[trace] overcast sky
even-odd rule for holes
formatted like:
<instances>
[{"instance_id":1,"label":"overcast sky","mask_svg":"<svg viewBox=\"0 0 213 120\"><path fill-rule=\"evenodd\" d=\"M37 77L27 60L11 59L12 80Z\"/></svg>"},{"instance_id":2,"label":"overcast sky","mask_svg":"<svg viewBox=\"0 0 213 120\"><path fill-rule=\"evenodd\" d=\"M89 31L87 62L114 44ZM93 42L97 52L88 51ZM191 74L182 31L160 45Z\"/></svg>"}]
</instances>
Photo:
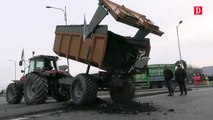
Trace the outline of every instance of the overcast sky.
<instances>
[{"instance_id":1,"label":"overcast sky","mask_svg":"<svg viewBox=\"0 0 213 120\"><path fill-rule=\"evenodd\" d=\"M3 0L0 5L0 42L0 52L1 56L0 63L0 89L4 88L15 77L14 68L14 62L8 60L12 60L17 62L17 78L20 78L22 74L19 71L23 68L18 66L18 62L21 57L21 52L24 47L25 53L25 58L31 57L32 51L35 51L36 55L41 54L57 55L52 52L55 34L54 34L56 25L60 25L65 24L64 19L63 12L55 9L48 9L44 6L52 6L62 8L67 7L67 12L68 24L83 24L84 13L88 24L98 6L98 0ZM115 0L112 1L121 4L142 14L146 15L147 18L152 20L160 29L165 32L162 37L150 34L147 37L151 39L151 51L149 64L173 63L177 61L179 57L177 42L176 27L181 19L184 22L179 26L179 30L182 58L189 64L200 67L213 65L213 57L212 53L213 49L212 44L213 46L213 1L211 0ZM137 29L128 26L117 22L109 15L108 15L101 24L107 24L110 30L118 34L132 36L136 33ZM81 72L85 72L86 66L80 64L76 62L71 62L71 74L75 75ZM194 15L194 6L203 6L203 15ZM60 64L66 64L65 60L61 58ZM95 72L95 69L91 70Z\"/></svg>"}]
</instances>

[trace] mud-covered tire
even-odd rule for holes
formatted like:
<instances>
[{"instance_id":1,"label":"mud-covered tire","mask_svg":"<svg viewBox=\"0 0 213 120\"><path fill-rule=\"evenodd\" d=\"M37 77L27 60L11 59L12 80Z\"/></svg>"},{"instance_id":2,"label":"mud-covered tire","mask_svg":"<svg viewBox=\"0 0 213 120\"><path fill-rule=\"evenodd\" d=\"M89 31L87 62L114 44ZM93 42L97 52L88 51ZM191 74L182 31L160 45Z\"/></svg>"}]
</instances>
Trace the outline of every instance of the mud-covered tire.
<instances>
[{"instance_id":1,"label":"mud-covered tire","mask_svg":"<svg viewBox=\"0 0 213 120\"><path fill-rule=\"evenodd\" d=\"M40 104L45 102L47 98L48 94L48 86L47 79L37 74L29 74L27 78L28 78L27 82L25 83L24 90L24 94L25 102L30 105L31 104Z\"/></svg>"},{"instance_id":2,"label":"mud-covered tire","mask_svg":"<svg viewBox=\"0 0 213 120\"><path fill-rule=\"evenodd\" d=\"M111 99L115 102L120 103L131 102L133 97L135 96L135 90L132 84L127 82L124 82L123 86L119 87L120 86L114 86L110 88L110 93Z\"/></svg>"},{"instance_id":3,"label":"mud-covered tire","mask_svg":"<svg viewBox=\"0 0 213 120\"><path fill-rule=\"evenodd\" d=\"M23 83L20 81L15 81L14 83L10 83L7 88L6 91L6 99L9 104L18 104L22 101L23 95L24 94L23 91Z\"/></svg>"},{"instance_id":4,"label":"mud-covered tire","mask_svg":"<svg viewBox=\"0 0 213 120\"><path fill-rule=\"evenodd\" d=\"M75 77L74 77L71 85L70 94L71 98L73 102L73 103L81 105L84 104L89 104L95 101L97 96L97 83L90 75L84 74L80 74Z\"/></svg>"}]
</instances>

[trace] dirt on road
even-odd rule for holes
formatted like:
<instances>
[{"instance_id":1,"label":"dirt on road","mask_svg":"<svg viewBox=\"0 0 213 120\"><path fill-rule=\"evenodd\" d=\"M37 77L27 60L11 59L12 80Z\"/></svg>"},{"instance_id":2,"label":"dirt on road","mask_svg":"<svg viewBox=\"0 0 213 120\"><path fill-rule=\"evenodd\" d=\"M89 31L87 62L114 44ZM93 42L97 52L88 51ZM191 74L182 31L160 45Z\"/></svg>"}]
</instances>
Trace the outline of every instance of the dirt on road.
<instances>
[{"instance_id":1,"label":"dirt on road","mask_svg":"<svg viewBox=\"0 0 213 120\"><path fill-rule=\"evenodd\" d=\"M132 101L133 102L119 103L111 103L103 100L99 98L97 98L95 102L93 104L87 105L77 105L71 102L67 103L64 103L64 108L63 110L67 112L78 110L83 111L91 111L91 110L99 112L100 114L102 113L119 114L135 114L139 113L146 112L149 114L150 112L157 111L158 109L158 107L154 106L153 103L139 103Z\"/></svg>"}]
</instances>

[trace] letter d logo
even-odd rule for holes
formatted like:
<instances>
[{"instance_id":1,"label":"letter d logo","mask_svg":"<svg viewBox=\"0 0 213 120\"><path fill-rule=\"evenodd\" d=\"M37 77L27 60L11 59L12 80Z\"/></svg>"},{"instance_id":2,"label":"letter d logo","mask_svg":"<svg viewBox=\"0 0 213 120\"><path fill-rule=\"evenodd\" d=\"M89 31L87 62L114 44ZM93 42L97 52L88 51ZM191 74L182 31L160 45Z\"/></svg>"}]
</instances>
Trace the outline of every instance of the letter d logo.
<instances>
[{"instance_id":1,"label":"letter d logo","mask_svg":"<svg viewBox=\"0 0 213 120\"><path fill-rule=\"evenodd\" d=\"M203 6L194 6L194 15L202 15L202 11L203 13L202 9L203 10L202 7Z\"/></svg>"}]
</instances>

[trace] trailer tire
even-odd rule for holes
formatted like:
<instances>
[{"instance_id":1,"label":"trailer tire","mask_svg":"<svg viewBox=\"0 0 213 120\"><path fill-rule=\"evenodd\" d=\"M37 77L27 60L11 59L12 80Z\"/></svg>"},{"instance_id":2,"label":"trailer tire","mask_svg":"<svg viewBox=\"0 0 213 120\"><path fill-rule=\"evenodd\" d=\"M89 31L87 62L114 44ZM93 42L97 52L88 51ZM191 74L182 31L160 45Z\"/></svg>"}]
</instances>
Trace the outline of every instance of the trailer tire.
<instances>
[{"instance_id":1,"label":"trailer tire","mask_svg":"<svg viewBox=\"0 0 213 120\"><path fill-rule=\"evenodd\" d=\"M14 83L10 83L7 88L6 91L6 99L9 104L18 104L22 101L23 95L23 83L20 81L15 81Z\"/></svg>"},{"instance_id":2,"label":"trailer tire","mask_svg":"<svg viewBox=\"0 0 213 120\"><path fill-rule=\"evenodd\" d=\"M89 104L95 101L97 96L97 83L92 77L92 76L85 74L80 74L73 78L72 84L71 82L70 94L72 101L76 104L82 105L83 104Z\"/></svg>"},{"instance_id":3,"label":"trailer tire","mask_svg":"<svg viewBox=\"0 0 213 120\"><path fill-rule=\"evenodd\" d=\"M122 103L131 102L133 97L135 96L135 90L132 84L127 82L124 82L123 86L122 87L116 86L111 87L110 90L110 95L113 101L118 103Z\"/></svg>"},{"instance_id":4,"label":"trailer tire","mask_svg":"<svg viewBox=\"0 0 213 120\"><path fill-rule=\"evenodd\" d=\"M48 86L47 79L37 74L29 74L28 77L28 79L24 87L24 94L25 102L30 105L31 104L40 104L45 102L47 98L48 94Z\"/></svg>"}]
</instances>

